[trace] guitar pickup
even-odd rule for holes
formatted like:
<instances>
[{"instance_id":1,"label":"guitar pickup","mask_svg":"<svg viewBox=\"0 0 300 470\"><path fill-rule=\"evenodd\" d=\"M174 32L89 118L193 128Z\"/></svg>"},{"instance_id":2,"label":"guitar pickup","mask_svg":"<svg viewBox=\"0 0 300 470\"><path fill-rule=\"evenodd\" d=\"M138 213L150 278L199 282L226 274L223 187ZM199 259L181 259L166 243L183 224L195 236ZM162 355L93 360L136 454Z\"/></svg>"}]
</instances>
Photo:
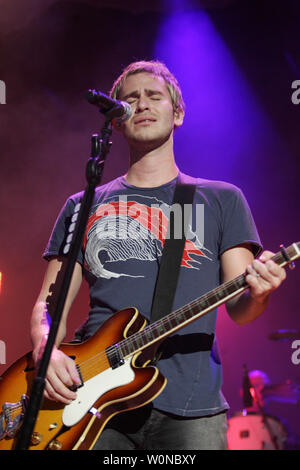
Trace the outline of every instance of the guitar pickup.
<instances>
[{"instance_id":1,"label":"guitar pickup","mask_svg":"<svg viewBox=\"0 0 300 470\"><path fill-rule=\"evenodd\" d=\"M124 364L124 360L122 355L118 344L106 348L106 355L110 364L111 368L114 369Z\"/></svg>"}]
</instances>

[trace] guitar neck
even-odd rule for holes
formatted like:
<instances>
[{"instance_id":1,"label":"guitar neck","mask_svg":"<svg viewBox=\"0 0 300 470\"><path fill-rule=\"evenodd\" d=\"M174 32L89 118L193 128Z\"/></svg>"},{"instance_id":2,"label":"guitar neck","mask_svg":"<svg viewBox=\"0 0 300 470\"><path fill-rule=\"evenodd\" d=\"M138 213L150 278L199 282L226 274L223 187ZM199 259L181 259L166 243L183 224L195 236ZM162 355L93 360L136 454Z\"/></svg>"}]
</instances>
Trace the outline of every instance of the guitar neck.
<instances>
[{"instance_id":1,"label":"guitar neck","mask_svg":"<svg viewBox=\"0 0 300 470\"><path fill-rule=\"evenodd\" d=\"M117 347L119 352L124 359L129 356L155 343L160 341L219 306L237 295L241 293L249 287L245 279L246 275L242 274L232 280L228 281L184 306L158 320L154 323L149 325L141 331L134 334L118 343ZM291 245L287 248L283 249L272 257L273 261L280 266L283 267L291 263L300 256L300 242Z\"/></svg>"}]
</instances>

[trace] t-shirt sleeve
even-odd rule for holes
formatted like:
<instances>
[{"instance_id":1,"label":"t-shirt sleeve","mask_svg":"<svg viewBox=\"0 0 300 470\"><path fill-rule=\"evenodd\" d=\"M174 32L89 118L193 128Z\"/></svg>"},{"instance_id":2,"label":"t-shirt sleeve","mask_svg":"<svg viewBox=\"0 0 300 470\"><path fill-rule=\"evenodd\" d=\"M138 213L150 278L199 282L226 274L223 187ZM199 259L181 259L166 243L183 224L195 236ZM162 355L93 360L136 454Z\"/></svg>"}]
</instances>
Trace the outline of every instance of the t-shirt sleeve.
<instances>
[{"instance_id":1,"label":"t-shirt sleeve","mask_svg":"<svg viewBox=\"0 0 300 470\"><path fill-rule=\"evenodd\" d=\"M228 249L243 243L250 243L254 255L256 258L262 249L262 246L258 232L250 209L247 201L242 191L238 188L234 186L232 190L227 193L223 205L224 208L222 224L222 236L220 250L220 254L221 254Z\"/></svg>"},{"instance_id":2,"label":"t-shirt sleeve","mask_svg":"<svg viewBox=\"0 0 300 470\"><path fill-rule=\"evenodd\" d=\"M77 203L80 202L80 198L69 197L66 202L62 208L57 218L47 245L43 254L43 258L49 261L52 256L65 256L63 252L64 248L66 244L69 233L69 227L72 222L72 218L74 214L74 209ZM80 250L78 255L77 260L80 264L83 264L84 258L82 250Z\"/></svg>"}]
</instances>

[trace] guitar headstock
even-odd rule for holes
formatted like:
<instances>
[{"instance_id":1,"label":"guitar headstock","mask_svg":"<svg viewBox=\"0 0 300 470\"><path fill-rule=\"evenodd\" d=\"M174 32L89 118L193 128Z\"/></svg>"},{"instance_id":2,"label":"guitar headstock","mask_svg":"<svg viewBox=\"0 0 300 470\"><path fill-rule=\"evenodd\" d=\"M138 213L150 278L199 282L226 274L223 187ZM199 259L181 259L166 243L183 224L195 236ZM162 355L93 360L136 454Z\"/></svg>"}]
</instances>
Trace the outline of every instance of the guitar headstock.
<instances>
[{"instance_id":1,"label":"guitar headstock","mask_svg":"<svg viewBox=\"0 0 300 470\"><path fill-rule=\"evenodd\" d=\"M290 269L294 269L295 265L294 261L300 257L300 242L295 242L287 248L284 247L284 245L280 245L281 251L275 255L276 261L275 259L273 260L282 266L284 266L289 265ZM279 254L281 258L277 260L278 256Z\"/></svg>"}]
</instances>

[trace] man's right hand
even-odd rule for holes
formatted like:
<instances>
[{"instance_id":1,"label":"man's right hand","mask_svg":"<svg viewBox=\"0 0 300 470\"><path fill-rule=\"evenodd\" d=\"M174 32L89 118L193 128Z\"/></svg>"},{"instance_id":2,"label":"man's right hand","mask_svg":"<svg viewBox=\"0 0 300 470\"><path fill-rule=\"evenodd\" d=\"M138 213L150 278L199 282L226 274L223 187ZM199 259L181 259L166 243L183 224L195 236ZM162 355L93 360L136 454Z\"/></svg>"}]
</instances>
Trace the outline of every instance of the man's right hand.
<instances>
[{"instance_id":1,"label":"man's right hand","mask_svg":"<svg viewBox=\"0 0 300 470\"><path fill-rule=\"evenodd\" d=\"M60 350L58 348L66 336L66 325L68 313L81 285L82 279L82 268L80 264L76 262L71 282L60 323L47 372L44 396L50 400L58 401L67 404L71 403L76 397L76 393L71 388L75 389L81 382L74 361ZM34 306L31 318L31 338L33 346L33 359L37 368L45 347L49 333L51 320L49 322L48 304L51 305L51 299L55 292L59 289L60 283L57 281L58 275L62 267L62 260L58 258L54 258L49 261L40 293Z\"/></svg>"},{"instance_id":2,"label":"man's right hand","mask_svg":"<svg viewBox=\"0 0 300 470\"><path fill-rule=\"evenodd\" d=\"M46 383L44 391L44 396L50 400L61 402L65 404L70 404L76 397L76 393L70 389L76 387L81 384L81 381L78 372L77 372L74 360L55 347L53 349L46 376ZM37 365L40 358L36 354L32 354Z\"/></svg>"}]
</instances>

